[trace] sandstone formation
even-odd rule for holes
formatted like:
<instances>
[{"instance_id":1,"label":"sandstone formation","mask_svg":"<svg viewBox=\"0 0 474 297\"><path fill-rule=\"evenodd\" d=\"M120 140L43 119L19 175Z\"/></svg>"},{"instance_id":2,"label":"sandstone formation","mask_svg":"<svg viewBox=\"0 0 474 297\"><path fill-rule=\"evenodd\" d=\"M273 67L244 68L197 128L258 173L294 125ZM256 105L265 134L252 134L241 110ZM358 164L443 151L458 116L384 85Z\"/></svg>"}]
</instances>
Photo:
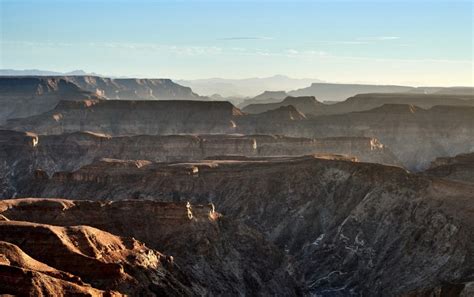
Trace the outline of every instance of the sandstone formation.
<instances>
[{"instance_id":1,"label":"sandstone formation","mask_svg":"<svg viewBox=\"0 0 474 297\"><path fill-rule=\"evenodd\" d=\"M300 291L285 265L290 265L282 252L256 232L246 227L226 220L213 210L213 206L190 205L185 203L163 203L151 201L132 201L110 202L75 201L56 199L18 199L0 201L0 212L13 221L0 222L1 239L17 245L31 256L44 262L53 267L68 271L98 288L108 288L134 296L174 296L273 295L298 296ZM166 256L146 247L141 241L152 248L164 251L173 257ZM0 282L0 292L4 288Z\"/></svg>"},{"instance_id":2,"label":"sandstone formation","mask_svg":"<svg viewBox=\"0 0 474 297\"><path fill-rule=\"evenodd\" d=\"M437 158L432 162L430 166L425 172L427 175L451 179L454 180L469 182L474 183L474 152L457 155L458 156L453 157L441 157Z\"/></svg>"},{"instance_id":3,"label":"sandstone formation","mask_svg":"<svg viewBox=\"0 0 474 297\"><path fill-rule=\"evenodd\" d=\"M81 89L76 85L64 79L59 78L37 77L0 77L0 103L2 107L0 110L0 124L3 124L7 119L16 118L22 118L42 113L50 110L54 108L60 100L72 100L99 99L100 97L93 93Z\"/></svg>"},{"instance_id":4,"label":"sandstone formation","mask_svg":"<svg viewBox=\"0 0 474 297\"><path fill-rule=\"evenodd\" d=\"M202 204L213 202L222 214L235 225L247 225L273 243L293 261L290 269L301 284L304 295L337 296L425 296L423 292L459 292L469 289L468 283L473 281L474 223L472 214L474 185L412 174L398 167L353 162L344 158L328 156L328 159L310 157L219 160L168 164L133 161L103 160L73 172L60 172L31 184L28 195L47 197L69 197L75 199L125 199L192 202ZM110 215L96 216L93 205L103 204L102 209L120 205L97 202L70 202L77 206L34 207L35 201L17 203L22 199L3 202L3 216L13 220L25 218L35 222L60 225L69 224L68 217L81 218L80 224L86 224L123 236L132 236L167 254L174 255L170 246L153 245L141 235L148 227L124 219L115 229L107 229L104 220L115 221L113 214L121 210L111 210ZM71 213L80 206L88 205L89 215L67 216L59 213ZM146 212L150 206L138 207L131 208L143 218L154 218ZM227 241L239 246L242 242L227 236ZM134 234L124 234L117 231L126 229ZM250 243L243 245L254 251ZM263 257L257 265L266 263ZM150 226L160 226L159 221ZM133 203L125 201L116 203Z\"/></svg>"}]
</instances>

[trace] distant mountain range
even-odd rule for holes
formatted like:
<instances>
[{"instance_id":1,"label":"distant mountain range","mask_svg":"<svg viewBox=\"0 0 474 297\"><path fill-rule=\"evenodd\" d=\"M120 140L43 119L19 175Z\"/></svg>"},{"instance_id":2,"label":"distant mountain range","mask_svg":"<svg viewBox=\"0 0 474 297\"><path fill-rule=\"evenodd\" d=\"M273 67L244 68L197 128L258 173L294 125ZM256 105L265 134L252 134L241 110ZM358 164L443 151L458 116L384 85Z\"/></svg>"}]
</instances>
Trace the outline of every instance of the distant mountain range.
<instances>
[{"instance_id":1,"label":"distant mountain range","mask_svg":"<svg viewBox=\"0 0 474 297\"><path fill-rule=\"evenodd\" d=\"M306 87L316 82L322 82L321 80L310 78L297 79L282 75L276 75L271 77L259 78L233 79L214 78L190 80L176 80L176 82L182 85L190 87L199 94L209 96L216 94L226 97L253 97L265 91L288 91Z\"/></svg>"}]
</instances>

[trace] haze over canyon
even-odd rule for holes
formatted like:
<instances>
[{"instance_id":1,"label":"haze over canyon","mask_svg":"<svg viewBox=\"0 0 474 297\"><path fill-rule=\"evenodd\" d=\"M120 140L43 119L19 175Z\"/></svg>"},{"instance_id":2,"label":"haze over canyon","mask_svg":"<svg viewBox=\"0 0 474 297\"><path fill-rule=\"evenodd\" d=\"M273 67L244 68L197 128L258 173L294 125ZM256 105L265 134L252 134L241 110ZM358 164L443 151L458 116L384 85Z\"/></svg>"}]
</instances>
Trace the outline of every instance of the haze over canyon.
<instances>
[{"instance_id":1,"label":"haze over canyon","mask_svg":"<svg viewBox=\"0 0 474 297\"><path fill-rule=\"evenodd\" d=\"M217 296L400 297L474 297L474 89L472 67L472 3L467 1L259 1L80 0L72 1L0 0L0 296Z\"/></svg>"}]
</instances>

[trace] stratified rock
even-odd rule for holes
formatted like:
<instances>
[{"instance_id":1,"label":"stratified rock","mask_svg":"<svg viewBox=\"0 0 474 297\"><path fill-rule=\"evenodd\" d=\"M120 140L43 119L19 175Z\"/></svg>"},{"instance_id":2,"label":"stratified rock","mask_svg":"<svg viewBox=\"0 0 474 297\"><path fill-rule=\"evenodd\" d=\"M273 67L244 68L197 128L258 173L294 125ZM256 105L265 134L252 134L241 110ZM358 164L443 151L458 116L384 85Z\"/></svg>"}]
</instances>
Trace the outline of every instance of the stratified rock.
<instances>
[{"instance_id":1,"label":"stratified rock","mask_svg":"<svg viewBox=\"0 0 474 297\"><path fill-rule=\"evenodd\" d=\"M217 156L235 158L235 156L259 157L280 156L293 156L322 153L331 154L341 154L351 156L362 162L373 162L396 165L401 164L389 149L375 139L365 138L335 138L319 139L297 138L269 135L179 135L157 136L149 135L114 137L87 132L78 132L69 134L40 136L30 133L0 130L0 198L11 198L21 194L23 188L30 183L33 178L37 181L46 180L56 171L72 171L102 158L107 158L131 160L146 160L158 162L195 161Z\"/></svg>"}]
</instances>

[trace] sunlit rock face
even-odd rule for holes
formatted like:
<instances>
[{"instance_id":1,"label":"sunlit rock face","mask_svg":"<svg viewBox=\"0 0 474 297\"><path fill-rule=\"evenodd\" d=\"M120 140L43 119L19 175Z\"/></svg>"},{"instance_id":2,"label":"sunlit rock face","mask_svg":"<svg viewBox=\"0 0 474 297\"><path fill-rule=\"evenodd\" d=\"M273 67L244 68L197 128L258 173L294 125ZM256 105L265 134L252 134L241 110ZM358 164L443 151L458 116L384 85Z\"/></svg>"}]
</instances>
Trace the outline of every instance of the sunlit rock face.
<instances>
[{"instance_id":1,"label":"sunlit rock face","mask_svg":"<svg viewBox=\"0 0 474 297\"><path fill-rule=\"evenodd\" d=\"M18 269L33 270L33 274L24 278L25 283L31 282L36 273L46 273L44 266L49 265L49 274L58 279L58 284L51 288L24 287L16 289L8 283L0 282L0 291L13 293L24 292L33 293L41 289L48 294L63 292L70 294L76 291L66 286L64 279L74 281L77 286L93 285L88 290L98 294L102 290L134 296L272 295L301 296L301 289L292 275L290 259L256 231L226 219L216 212L213 205L196 205L188 203L167 203L152 201L128 201L112 202L74 201L62 199L16 199L0 201L0 211L9 221L0 222L2 240L45 264L41 267L24 262ZM16 275L10 269L0 276L9 282ZM0 241L0 252L6 250ZM10 259L10 267L15 265Z\"/></svg>"}]
</instances>

